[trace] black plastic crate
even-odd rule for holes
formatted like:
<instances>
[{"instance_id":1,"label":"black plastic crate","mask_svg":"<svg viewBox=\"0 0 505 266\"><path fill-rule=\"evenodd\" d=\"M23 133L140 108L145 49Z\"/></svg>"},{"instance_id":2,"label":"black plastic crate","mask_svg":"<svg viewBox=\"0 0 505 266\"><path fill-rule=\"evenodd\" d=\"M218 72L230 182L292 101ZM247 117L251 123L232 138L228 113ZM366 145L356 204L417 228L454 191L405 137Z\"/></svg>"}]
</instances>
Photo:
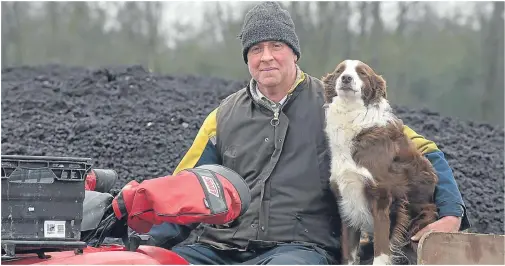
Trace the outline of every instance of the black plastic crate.
<instances>
[{"instance_id":1,"label":"black plastic crate","mask_svg":"<svg viewBox=\"0 0 505 266\"><path fill-rule=\"evenodd\" d=\"M37 156L4 155L1 159L1 216L2 224L1 233L2 241L17 240L11 243L22 241L30 243L33 241L41 243L55 242L62 243L76 241L80 241L80 230L83 213L84 185L86 175L91 168L91 159L87 158Z\"/></svg>"}]
</instances>

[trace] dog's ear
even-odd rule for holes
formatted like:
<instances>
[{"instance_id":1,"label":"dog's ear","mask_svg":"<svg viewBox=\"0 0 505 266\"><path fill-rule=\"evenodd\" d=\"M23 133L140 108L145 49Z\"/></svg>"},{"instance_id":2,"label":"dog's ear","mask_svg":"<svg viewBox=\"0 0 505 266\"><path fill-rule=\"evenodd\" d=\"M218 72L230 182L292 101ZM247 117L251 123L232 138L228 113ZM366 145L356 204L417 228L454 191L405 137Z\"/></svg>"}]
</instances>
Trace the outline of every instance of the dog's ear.
<instances>
[{"instance_id":1,"label":"dog's ear","mask_svg":"<svg viewBox=\"0 0 505 266\"><path fill-rule=\"evenodd\" d=\"M386 97L386 81L382 78L383 77L372 72L370 76L369 74L368 81L369 81L367 85L362 89L362 98L364 102L365 106L367 106L370 104L378 103L379 102L381 97L387 98Z\"/></svg>"},{"instance_id":2,"label":"dog's ear","mask_svg":"<svg viewBox=\"0 0 505 266\"><path fill-rule=\"evenodd\" d=\"M321 80L323 84L324 88L324 97L325 103L331 103L333 98L337 96L337 93L335 88L336 86L336 75L334 70L332 73L328 73L327 75L323 76Z\"/></svg>"},{"instance_id":3,"label":"dog's ear","mask_svg":"<svg viewBox=\"0 0 505 266\"><path fill-rule=\"evenodd\" d=\"M381 75L375 74L374 73L373 82L373 86L375 89L375 90L379 97L383 97L386 99L387 99L386 82L382 77Z\"/></svg>"}]
</instances>

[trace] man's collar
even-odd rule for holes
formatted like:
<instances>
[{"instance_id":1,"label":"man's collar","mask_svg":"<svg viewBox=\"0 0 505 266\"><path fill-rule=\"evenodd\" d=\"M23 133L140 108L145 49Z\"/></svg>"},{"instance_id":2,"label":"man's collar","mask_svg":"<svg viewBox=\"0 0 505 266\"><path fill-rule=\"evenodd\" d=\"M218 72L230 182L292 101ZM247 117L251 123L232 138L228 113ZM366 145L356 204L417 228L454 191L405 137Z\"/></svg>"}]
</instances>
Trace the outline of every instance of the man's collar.
<instances>
[{"instance_id":1,"label":"man's collar","mask_svg":"<svg viewBox=\"0 0 505 266\"><path fill-rule=\"evenodd\" d=\"M268 98L262 94L257 85L258 84L254 84L257 86L254 87L255 91L259 98L264 100ZM287 95L285 95L279 102L280 105L282 105L285 101L287 99Z\"/></svg>"},{"instance_id":2,"label":"man's collar","mask_svg":"<svg viewBox=\"0 0 505 266\"><path fill-rule=\"evenodd\" d=\"M262 94L257 85L257 82L253 79L251 79L250 83L251 95L252 93L254 99L256 100L265 101L271 104L271 105L274 104L275 106L275 103ZM294 91L294 90L298 85L300 83L305 79L305 75L303 71L302 72L298 65L296 65L296 69L297 73L295 81L288 93L289 94ZM280 100L279 105L282 105L286 100L287 99L287 95Z\"/></svg>"}]
</instances>

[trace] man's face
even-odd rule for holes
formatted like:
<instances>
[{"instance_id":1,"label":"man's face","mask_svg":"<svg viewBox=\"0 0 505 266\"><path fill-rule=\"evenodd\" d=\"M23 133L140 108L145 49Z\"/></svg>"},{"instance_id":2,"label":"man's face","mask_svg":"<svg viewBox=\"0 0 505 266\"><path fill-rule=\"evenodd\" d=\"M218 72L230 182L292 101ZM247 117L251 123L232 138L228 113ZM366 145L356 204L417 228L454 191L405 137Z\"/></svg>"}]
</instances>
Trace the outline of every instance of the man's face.
<instances>
[{"instance_id":1,"label":"man's face","mask_svg":"<svg viewBox=\"0 0 505 266\"><path fill-rule=\"evenodd\" d=\"M251 76L261 85L265 87L271 87L287 85L283 83L292 82L287 79L292 76L293 72L296 72L296 62L297 58L292 49L285 43L278 41L265 41L252 46L249 50L247 55L248 59L248 66Z\"/></svg>"}]
</instances>

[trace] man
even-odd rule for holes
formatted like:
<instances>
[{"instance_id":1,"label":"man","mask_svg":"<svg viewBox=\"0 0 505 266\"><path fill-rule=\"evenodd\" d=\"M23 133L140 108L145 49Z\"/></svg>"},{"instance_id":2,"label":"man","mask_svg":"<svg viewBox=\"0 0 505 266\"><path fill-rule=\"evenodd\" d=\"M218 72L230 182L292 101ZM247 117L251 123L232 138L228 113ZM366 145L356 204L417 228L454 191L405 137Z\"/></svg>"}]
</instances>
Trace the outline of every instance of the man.
<instances>
[{"instance_id":1,"label":"man","mask_svg":"<svg viewBox=\"0 0 505 266\"><path fill-rule=\"evenodd\" d=\"M247 87L229 96L206 118L191 147L174 172L204 164L221 164L234 170L242 176L251 189L252 201L249 210L235 221L223 226L199 225L182 244L172 249L193 264L332 264L340 262L340 222L336 202L329 188L329 155L324 131L323 86L321 81L303 72L297 65L301 52L293 21L288 12L275 3L263 2L249 11L246 15L240 37L243 48L243 58L252 77ZM442 153L433 142L424 138L406 126L405 132L435 167L440 179L435 195L441 218L425 230L456 231L468 226L464 204L451 171Z\"/></svg>"}]
</instances>

